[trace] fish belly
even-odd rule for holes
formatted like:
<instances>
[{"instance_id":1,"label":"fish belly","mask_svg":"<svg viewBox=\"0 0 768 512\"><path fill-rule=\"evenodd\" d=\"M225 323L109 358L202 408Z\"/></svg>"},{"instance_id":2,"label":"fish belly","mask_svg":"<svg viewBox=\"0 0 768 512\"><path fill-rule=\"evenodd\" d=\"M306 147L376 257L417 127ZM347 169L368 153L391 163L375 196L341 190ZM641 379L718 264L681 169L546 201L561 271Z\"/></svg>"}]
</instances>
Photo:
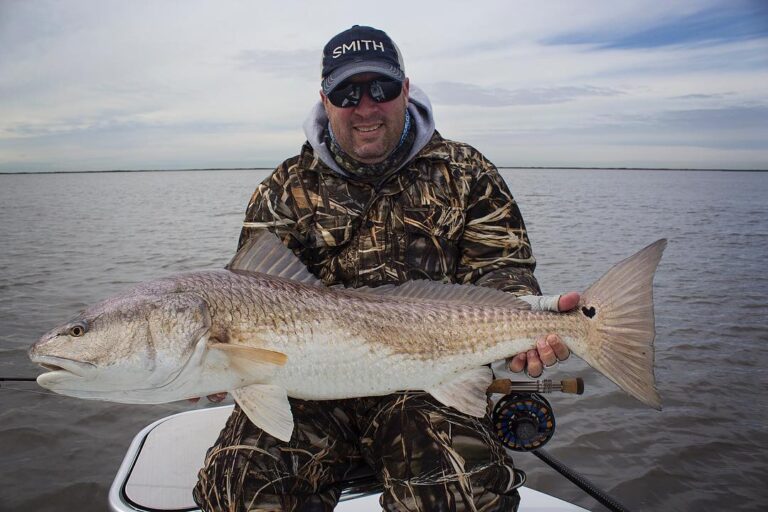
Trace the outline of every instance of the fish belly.
<instances>
[{"instance_id":1,"label":"fish belly","mask_svg":"<svg viewBox=\"0 0 768 512\"><path fill-rule=\"evenodd\" d=\"M481 352L452 354L431 358L392 352L383 346L376 346L362 339L349 339L340 341L338 337L314 338L313 344L305 344L298 350L285 348L289 361L275 376L272 382L286 389L291 397L310 400L340 399L357 397L386 395L397 391L416 390L429 390L460 375L464 372L506 357L532 347L533 340L519 338L500 343Z\"/></svg>"}]
</instances>

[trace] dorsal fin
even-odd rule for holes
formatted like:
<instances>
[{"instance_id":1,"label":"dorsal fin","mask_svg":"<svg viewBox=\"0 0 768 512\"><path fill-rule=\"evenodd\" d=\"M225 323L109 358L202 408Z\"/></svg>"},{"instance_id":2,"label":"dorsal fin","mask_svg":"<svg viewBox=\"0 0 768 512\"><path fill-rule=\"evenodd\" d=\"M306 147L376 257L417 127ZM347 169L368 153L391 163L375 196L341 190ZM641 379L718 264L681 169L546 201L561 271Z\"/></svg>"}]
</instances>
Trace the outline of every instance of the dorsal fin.
<instances>
[{"instance_id":1,"label":"dorsal fin","mask_svg":"<svg viewBox=\"0 0 768 512\"><path fill-rule=\"evenodd\" d=\"M456 303L486 306L498 306L526 310L531 309L529 304L510 293L491 288L472 285L463 285L424 280L412 280L399 285L386 285L374 288L365 287L347 290L355 293L393 297L415 302L431 302Z\"/></svg>"},{"instance_id":2,"label":"dorsal fin","mask_svg":"<svg viewBox=\"0 0 768 512\"><path fill-rule=\"evenodd\" d=\"M257 232L245 242L225 268L235 272L256 272L284 278L307 284L322 286L322 282L310 272L294 253L279 240L276 235L265 229Z\"/></svg>"},{"instance_id":3,"label":"dorsal fin","mask_svg":"<svg viewBox=\"0 0 768 512\"><path fill-rule=\"evenodd\" d=\"M331 288L341 289L354 293L392 297L415 302L430 302L457 303L488 306L500 306L518 309L530 309L530 305L512 294L491 288L471 285L463 285L424 280L414 280L398 285L385 285L374 288L367 287L357 288L344 288L338 285ZM307 270L306 266L272 233L267 230L261 230L249 238L225 268L237 272L257 272L318 286L323 286L322 282Z\"/></svg>"}]
</instances>

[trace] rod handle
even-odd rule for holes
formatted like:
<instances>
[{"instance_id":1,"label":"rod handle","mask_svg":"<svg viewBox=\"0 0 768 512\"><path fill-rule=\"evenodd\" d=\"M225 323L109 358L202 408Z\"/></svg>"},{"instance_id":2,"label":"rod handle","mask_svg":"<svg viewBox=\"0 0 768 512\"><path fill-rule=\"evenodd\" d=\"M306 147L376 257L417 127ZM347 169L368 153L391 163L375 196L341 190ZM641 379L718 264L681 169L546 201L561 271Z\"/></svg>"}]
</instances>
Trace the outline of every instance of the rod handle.
<instances>
[{"instance_id":1,"label":"rod handle","mask_svg":"<svg viewBox=\"0 0 768 512\"><path fill-rule=\"evenodd\" d=\"M494 379L487 389L487 393L492 394L502 394L506 395L515 392L532 392L547 393L555 391L559 391L564 393L581 395L584 391L584 381L580 378L570 378L559 381L559 384L555 383L548 379L536 381L512 381L508 379Z\"/></svg>"},{"instance_id":2,"label":"rod handle","mask_svg":"<svg viewBox=\"0 0 768 512\"><path fill-rule=\"evenodd\" d=\"M584 391L584 383L583 379L579 378L572 378L568 379L561 380L561 392L565 393L581 395Z\"/></svg>"},{"instance_id":3,"label":"rod handle","mask_svg":"<svg viewBox=\"0 0 768 512\"><path fill-rule=\"evenodd\" d=\"M487 394L501 394L505 395L511 393L512 382L508 379L494 379L487 389Z\"/></svg>"}]
</instances>

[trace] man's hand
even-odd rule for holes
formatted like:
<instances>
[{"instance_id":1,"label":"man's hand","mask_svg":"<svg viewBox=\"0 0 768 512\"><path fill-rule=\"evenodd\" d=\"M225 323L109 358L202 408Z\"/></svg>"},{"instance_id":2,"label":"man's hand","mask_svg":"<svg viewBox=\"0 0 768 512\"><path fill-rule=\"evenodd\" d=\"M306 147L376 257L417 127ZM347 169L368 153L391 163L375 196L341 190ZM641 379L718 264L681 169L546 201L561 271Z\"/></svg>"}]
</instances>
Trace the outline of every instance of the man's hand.
<instances>
[{"instance_id":1,"label":"man's hand","mask_svg":"<svg viewBox=\"0 0 768 512\"><path fill-rule=\"evenodd\" d=\"M571 352L557 334L549 334L536 339L536 348L521 353L506 360L509 370L516 373L525 370L530 377L537 378L541 376L544 369L568 358ZM573 309L579 304L580 296L578 292L570 292L560 296L556 302L550 298L546 298L533 306L533 310L545 308L552 311L565 312Z\"/></svg>"}]
</instances>

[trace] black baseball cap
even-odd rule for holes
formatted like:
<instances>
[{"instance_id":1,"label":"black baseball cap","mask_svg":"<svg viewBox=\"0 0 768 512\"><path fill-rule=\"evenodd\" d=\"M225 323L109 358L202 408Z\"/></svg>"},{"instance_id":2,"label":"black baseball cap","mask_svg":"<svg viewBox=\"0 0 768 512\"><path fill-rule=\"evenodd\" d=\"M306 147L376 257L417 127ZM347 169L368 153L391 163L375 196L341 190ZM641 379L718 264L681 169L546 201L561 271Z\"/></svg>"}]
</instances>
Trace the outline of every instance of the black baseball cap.
<instances>
[{"instance_id":1,"label":"black baseball cap","mask_svg":"<svg viewBox=\"0 0 768 512\"><path fill-rule=\"evenodd\" d=\"M334 36L324 47L322 65L322 91L327 94L348 77L365 72L375 72L393 79L401 81L405 80L404 66L401 53L390 37L383 31L367 26L356 25Z\"/></svg>"}]
</instances>

